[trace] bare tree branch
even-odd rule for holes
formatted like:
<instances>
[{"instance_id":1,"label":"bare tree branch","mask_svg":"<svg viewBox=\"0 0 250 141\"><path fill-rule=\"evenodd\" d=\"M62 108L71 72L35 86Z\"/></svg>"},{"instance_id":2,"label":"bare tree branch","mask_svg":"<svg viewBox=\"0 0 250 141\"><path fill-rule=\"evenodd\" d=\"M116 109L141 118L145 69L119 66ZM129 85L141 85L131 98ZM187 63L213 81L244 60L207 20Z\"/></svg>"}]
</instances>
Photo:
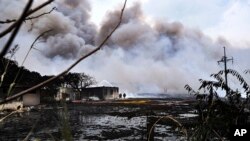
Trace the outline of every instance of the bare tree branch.
<instances>
[{"instance_id":1,"label":"bare tree branch","mask_svg":"<svg viewBox=\"0 0 250 141\"><path fill-rule=\"evenodd\" d=\"M38 15L25 18L25 20L23 21L35 19L45 15L49 14L57 8L55 7L54 7L48 12L46 12ZM7 24L18 21L15 19L10 20L10 19L5 20L7 21L0 21L0 24Z\"/></svg>"},{"instance_id":2,"label":"bare tree branch","mask_svg":"<svg viewBox=\"0 0 250 141\"><path fill-rule=\"evenodd\" d=\"M52 29L48 30L40 34L33 42L25 57L21 65L22 67L24 64L24 63L26 60L31 50L34 49L34 45L36 42L38 40L47 33L53 30L50 30Z\"/></svg>"},{"instance_id":3,"label":"bare tree branch","mask_svg":"<svg viewBox=\"0 0 250 141\"><path fill-rule=\"evenodd\" d=\"M17 22L14 23L16 23L16 27L15 25L12 29L14 29L14 30L6 44L3 48L0 54L0 59L6 54L10 47L20 28L22 24L24 19L25 19L26 15L28 12L28 11L32 5L33 1L34 0L29 0L29 1L26 6L21 16Z\"/></svg>"},{"instance_id":4,"label":"bare tree branch","mask_svg":"<svg viewBox=\"0 0 250 141\"><path fill-rule=\"evenodd\" d=\"M250 73L250 70L245 70L244 72L245 74Z\"/></svg>"},{"instance_id":5,"label":"bare tree branch","mask_svg":"<svg viewBox=\"0 0 250 141\"><path fill-rule=\"evenodd\" d=\"M27 17L39 10L49 4L55 0L48 0L48 1L40 5L33 9L32 9L26 13L26 14L25 18L24 17L22 21L26 20L24 19ZM2 32L0 34L0 38L1 38L10 32L15 28L13 27L16 27L18 22L15 22L6 29Z\"/></svg>"},{"instance_id":6,"label":"bare tree branch","mask_svg":"<svg viewBox=\"0 0 250 141\"><path fill-rule=\"evenodd\" d=\"M53 11L56 10L56 7L54 7L48 12L46 12L35 16L31 16L25 19L28 20L29 20L41 17L42 16L49 14Z\"/></svg>"},{"instance_id":7,"label":"bare tree branch","mask_svg":"<svg viewBox=\"0 0 250 141\"><path fill-rule=\"evenodd\" d=\"M85 55L84 55L81 57L75 62L65 70L59 74L34 86L30 88L18 93L8 97L5 100L1 101L0 100L0 104L2 104L15 99L29 92L39 88L46 85L47 84L53 81L67 73L74 67L83 60L95 53L103 47L103 46L107 41L120 25L121 24L124 11L124 10L126 6L127 0L125 0L123 7L121 10L120 18L119 21L115 27L102 42L99 46Z\"/></svg>"}]
</instances>

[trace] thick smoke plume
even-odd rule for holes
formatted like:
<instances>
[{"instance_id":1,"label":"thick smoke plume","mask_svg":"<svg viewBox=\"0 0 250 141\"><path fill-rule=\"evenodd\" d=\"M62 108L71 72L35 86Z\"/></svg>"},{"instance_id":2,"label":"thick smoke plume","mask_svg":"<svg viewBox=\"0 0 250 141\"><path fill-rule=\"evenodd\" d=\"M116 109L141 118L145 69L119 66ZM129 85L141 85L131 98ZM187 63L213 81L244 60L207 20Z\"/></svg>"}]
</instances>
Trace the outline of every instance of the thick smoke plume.
<instances>
[{"instance_id":1,"label":"thick smoke plume","mask_svg":"<svg viewBox=\"0 0 250 141\"><path fill-rule=\"evenodd\" d=\"M245 60L249 60L247 53L250 49L238 49L232 45L225 39L221 38L215 41L211 39L198 30L185 27L182 23L162 20L154 20L154 22L147 22L147 18L144 14L139 3L136 3L130 7L127 7L125 11L121 26L117 30L110 39L105 47L96 54L92 56L76 67L73 71L85 72L92 75L100 81L105 79L120 87L122 91L133 93L147 92L160 93L167 89L169 93L177 94L178 93L186 93L183 87L186 83L196 87L199 85L198 78L210 79L209 74L218 72L224 67L217 65L217 61L220 60L223 54L223 46L228 46L228 55L237 57L236 63L244 69L249 69L250 63ZM46 16L33 20L32 25L28 23L22 31L25 38L31 40L41 33L49 29L54 30L42 39L45 41L37 46L40 47L41 53L33 53L38 55L31 55L27 65L28 69L37 70L44 74L49 73L57 73L69 64L80 55L87 52L102 41L108 33L112 30L119 20L120 8L108 12L104 18L99 30L94 24L90 22L90 16L91 7L87 0L65 0L63 1L57 1L52 5L44 9L40 12L48 11L55 6L57 10ZM16 17L19 13L7 13L8 9L4 9L1 15ZM41 65L34 69L34 64ZM29 33L25 34L28 29L32 29ZM15 2L11 2L13 7ZM18 7L22 8L19 3ZM27 44L19 43L27 46Z\"/></svg>"},{"instance_id":2,"label":"thick smoke plume","mask_svg":"<svg viewBox=\"0 0 250 141\"><path fill-rule=\"evenodd\" d=\"M90 14L91 8L89 2L85 0L66 0L62 1L57 1L51 5L47 6L36 14L42 13L50 11L54 7L56 7L56 10L52 12L48 15L43 17L32 20L33 24L27 25L31 32L39 35L40 34L48 30L52 30L48 35L44 37L44 41L45 45L42 49L42 53L47 57L52 59L56 57L60 57L64 59L73 59L79 57L79 51L83 48L85 44L93 44L94 40L94 37L96 33L96 28L94 24L90 22Z\"/></svg>"}]
</instances>

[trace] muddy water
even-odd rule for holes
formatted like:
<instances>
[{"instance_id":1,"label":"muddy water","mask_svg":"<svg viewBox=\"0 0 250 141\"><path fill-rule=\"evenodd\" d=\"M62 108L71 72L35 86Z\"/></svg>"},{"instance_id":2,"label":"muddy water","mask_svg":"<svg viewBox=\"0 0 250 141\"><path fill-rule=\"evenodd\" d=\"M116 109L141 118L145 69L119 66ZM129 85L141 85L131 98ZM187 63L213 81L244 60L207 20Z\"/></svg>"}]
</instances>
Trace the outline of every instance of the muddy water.
<instances>
[{"instance_id":1,"label":"muddy water","mask_svg":"<svg viewBox=\"0 0 250 141\"><path fill-rule=\"evenodd\" d=\"M176 108L154 110L148 107L137 107L115 106L94 106L72 105L68 105L68 110L70 130L74 140L131 140L136 141L147 140L147 125L149 117L157 115L168 115L170 114L183 120L185 114L191 109L186 105L186 107L182 105ZM48 109L46 110L36 111L20 113L14 115L4 121L0 123L0 140L6 141L9 140L22 140L30 133L29 139L32 140L38 139L43 140L54 140L52 139L62 140L61 129L63 123L60 115L65 112L61 109ZM172 126L165 124L156 124L154 132L155 130L154 139L157 140L185 140L179 132L174 130ZM153 110L153 115L147 113L152 113ZM186 118L190 118L189 116Z\"/></svg>"}]
</instances>

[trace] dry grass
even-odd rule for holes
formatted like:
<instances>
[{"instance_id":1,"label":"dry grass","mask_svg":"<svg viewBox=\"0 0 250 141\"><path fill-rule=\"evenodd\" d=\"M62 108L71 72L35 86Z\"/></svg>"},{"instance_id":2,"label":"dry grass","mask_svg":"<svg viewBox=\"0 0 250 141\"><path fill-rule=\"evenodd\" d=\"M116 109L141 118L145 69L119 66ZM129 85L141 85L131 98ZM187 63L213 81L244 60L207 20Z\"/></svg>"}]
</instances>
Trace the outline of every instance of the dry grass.
<instances>
[{"instance_id":1,"label":"dry grass","mask_svg":"<svg viewBox=\"0 0 250 141\"><path fill-rule=\"evenodd\" d=\"M150 100L124 100L120 101L120 103L125 104L136 104L140 105L143 104L147 104L151 102Z\"/></svg>"}]
</instances>

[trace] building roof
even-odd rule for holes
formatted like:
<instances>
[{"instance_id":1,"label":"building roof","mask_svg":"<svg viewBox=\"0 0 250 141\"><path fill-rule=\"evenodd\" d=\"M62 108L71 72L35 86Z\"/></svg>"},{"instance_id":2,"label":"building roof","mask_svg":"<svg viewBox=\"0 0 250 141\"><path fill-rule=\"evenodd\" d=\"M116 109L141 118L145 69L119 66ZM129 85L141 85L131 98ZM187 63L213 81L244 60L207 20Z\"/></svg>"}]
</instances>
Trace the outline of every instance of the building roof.
<instances>
[{"instance_id":1,"label":"building roof","mask_svg":"<svg viewBox=\"0 0 250 141\"><path fill-rule=\"evenodd\" d=\"M91 88L92 87L114 87L111 83L106 80L102 80L102 81L95 85L88 86Z\"/></svg>"}]
</instances>

